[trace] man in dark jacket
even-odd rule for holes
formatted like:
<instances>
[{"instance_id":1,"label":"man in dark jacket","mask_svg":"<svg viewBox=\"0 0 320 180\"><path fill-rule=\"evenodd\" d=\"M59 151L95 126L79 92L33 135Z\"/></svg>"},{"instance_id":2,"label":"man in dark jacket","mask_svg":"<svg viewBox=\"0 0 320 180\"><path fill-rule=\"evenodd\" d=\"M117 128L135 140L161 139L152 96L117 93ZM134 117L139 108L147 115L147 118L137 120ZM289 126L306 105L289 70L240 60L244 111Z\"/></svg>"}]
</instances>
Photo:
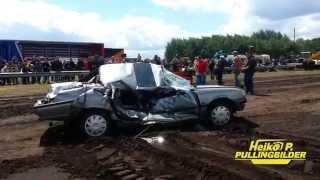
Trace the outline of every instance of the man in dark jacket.
<instances>
[{"instance_id":1,"label":"man in dark jacket","mask_svg":"<svg viewBox=\"0 0 320 180\"><path fill-rule=\"evenodd\" d=\"M255 48L252 46L250 46L249 49L248 57L248 61L244 69L244 73L245 73L244 77L244 81L247 94L251 93L252 95L256 94L254 92L254 88L253 79L257 64L256 59L254 55L255 55Z\"/></svg>"},{"instance_id":2,"label":"man in dark jacket","mask_svg":"<svg viewBox=\"0 0 320 180\"><path fill-rule=\"evenodd\" d=\"M221 56L216 66L217 66L216 71L216 73L218 85L223 85L223 76L224 70L227 64L227 62L224 56Z\"/></svg>"},{"instance_id":3,"label":"man in dark jacket","mask_svg":"<svg viewBox=\"0 0 320 180\"><path fill-rule=\"evenodd\" d=\"M90 59L91 64L90 69L90 71L88 75L83 79L80 81L87 81L91 79L97 75L98 75L99 71L99 67L105 63L103 57L96 55L94 57Z\"/></svg>"},{"instance_id":4,"label":"man in dark jacket","mask_svg":"<svg viewBox=\"0 0 320 180\"><path fill-rule=\"evenodd\" d=\"M213 59L211 59L209 63L209 68L211 80L215 79L214 78L214 75L215 71L214 73L215 67L215 60Z\"/></svg>"}]
</instances>

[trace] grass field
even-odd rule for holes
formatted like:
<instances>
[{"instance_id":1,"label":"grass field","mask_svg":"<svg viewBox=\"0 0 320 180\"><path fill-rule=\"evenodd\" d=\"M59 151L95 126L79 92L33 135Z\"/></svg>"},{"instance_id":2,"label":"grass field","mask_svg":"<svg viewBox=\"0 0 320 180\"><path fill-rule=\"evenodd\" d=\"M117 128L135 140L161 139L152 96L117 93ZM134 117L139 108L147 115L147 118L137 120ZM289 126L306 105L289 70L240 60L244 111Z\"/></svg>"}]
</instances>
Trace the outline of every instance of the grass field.
<instances>
[{"instance_id":1,"label":"grass field","mask_svg":"<svg viewBox=\"0 0 320 180\"><path fill-rule=\"evenodd\" d=\"M28 96L44 94L48 91L48 84L34 84L30 85L14 85L4 86L0 86L0 97L20 96Z\"/></svg>"},{"instance_id":2,"label":"grass field","mask_svg":"<svg viewBox=\"0 0 320 180\"><path fill-rule=\"evenodd\" d=\"M41 84L43 85L37 84L33 84L35 85L20 85L4 86L0 86L0 97L19 96L28 96L45 94L48 90L48 85L46 84ZM267 72L257 72L255 76L256 77L276 77L274 78L285 76L290 76L311 75L319 75L320 77L320 70L309 71L297 70L295 71L287 71ZM224 77L225 80L230 80L234 79L233 74L225 74Z\"/></svg>"}]
</instances>

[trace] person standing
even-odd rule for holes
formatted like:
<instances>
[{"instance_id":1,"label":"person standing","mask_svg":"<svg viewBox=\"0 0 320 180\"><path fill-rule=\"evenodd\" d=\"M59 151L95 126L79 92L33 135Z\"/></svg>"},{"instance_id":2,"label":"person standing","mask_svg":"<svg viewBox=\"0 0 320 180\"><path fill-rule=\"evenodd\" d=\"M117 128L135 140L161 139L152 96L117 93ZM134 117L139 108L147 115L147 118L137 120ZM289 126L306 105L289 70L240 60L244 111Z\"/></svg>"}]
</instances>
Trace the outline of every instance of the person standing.
<instances>
[{"instance_id":1,"label":"person standing","mask_svg":"<svg viewBox=\"0 0 320 180\"><path fill-rule=\"evenodd\" d=\"M200 57L196 57L194 63L194 67L196 74L196 85L205 85L206 83L206 75L208 67L208 61L205 60Z\"/></svg>"},{"instance_id":2,"label":"person standing","mask_svg":"<svg viewBox=\"0 0 320 180\"><path fill-rule=\"evenodd\" d=\"M234 51L233 54L234 56L233 67L235 82L235 86L240 87L242 86L240 80L240 74L242 70L243 66L242 61L237 51Z\"/></svg>"},{"instance_id":3,"label":"person standing","mask_svg":"<svg viewBox=\"0 0 320 180\"><path fill-rule=\"evenodd\" d=\"M249 49L248 57L248 61L244 69L244 78L245 86L247 94L251 93L251 95L254 95L254 88L253 79L255 71L257 64L256 60L254 54L255 56L255 50L254 46L250 46Z\"/></svg>"},{"instance_id":4,"label":"person standing","mask_svg":"<svg viewBox=\"0 0 320 180\"><path fill-rule=\"evenodd\" d=\"M154 64L161 65L161 60L159 56L157 55L155 55L152 61L153 61Z\"/></svg>"},{"instance_id":5,"label":"person standing","mask_svg":"<svg viewBox=\"0 0 320 180\"><path fill-rule=\"evenodd\" d=\"M216 74L217 76L217 81L218 85L222 85L224 84L223 81L223 75L225 67L227 64L227 62L224 56L220 56L220 58L217 64Z\"/></svg>"},{"instance_id":6,"label":"person standing","mask_svg":"<svg viewBox=\"0 0 320 180\"><path fill-rule=\"evenodd\" d=\"M214 78L215 71L214 73L215 69L215 60L213 59L211 59L209 63L209 67L210 75L211 80L215 79Z\"/></svg>"},{"instance_id":7,"label":"person standing","mask_svg":"<svg viewBox=\"0 0 320 180\"><path fill-rule=\"evenodd\" d=\"M137 58L137 62L142 62L142 55L141 57L140 53L138 53Z\"/></svg>"},{"instance_id":8,"label":"person standing","mask_svg":"<svg viewBox=\"0 0 320 180\"><path fill-rule=\"evenodd\" d=\"M177 55L171 60L170 65L170 69L172 72L176 72L179 71L179 65L180 57Z\"/></svg>"}]
</instances>

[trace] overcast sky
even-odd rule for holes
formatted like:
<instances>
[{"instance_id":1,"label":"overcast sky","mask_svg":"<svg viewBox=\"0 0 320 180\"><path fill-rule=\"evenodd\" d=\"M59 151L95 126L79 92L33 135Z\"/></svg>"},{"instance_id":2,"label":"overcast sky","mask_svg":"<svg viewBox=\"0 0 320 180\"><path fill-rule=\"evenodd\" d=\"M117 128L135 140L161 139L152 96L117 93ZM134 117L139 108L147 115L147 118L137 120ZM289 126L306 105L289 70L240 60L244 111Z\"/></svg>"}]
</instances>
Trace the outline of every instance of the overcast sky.
<instances>
[{"instance_id":1,"label":"overcast sky","mask_svg":"<svg viewBox=\"0 0 320 180\"><path fill-rule=\"evenodd\" d=\"M309 38L320 37L320 0L314 0L134 0L11 0L0 0L0 39L54 40L59 41L85 41L104 42L106 47L124 48L130 57L135 57L139 51L145 57L151 57L155 54L163 56L166 43L173 37L198 37L216 34L240 34L249 35L254 31L261 29L271 29L285 33L292 37L295 26L298 38Z\"/></svg>"}]
</instances>

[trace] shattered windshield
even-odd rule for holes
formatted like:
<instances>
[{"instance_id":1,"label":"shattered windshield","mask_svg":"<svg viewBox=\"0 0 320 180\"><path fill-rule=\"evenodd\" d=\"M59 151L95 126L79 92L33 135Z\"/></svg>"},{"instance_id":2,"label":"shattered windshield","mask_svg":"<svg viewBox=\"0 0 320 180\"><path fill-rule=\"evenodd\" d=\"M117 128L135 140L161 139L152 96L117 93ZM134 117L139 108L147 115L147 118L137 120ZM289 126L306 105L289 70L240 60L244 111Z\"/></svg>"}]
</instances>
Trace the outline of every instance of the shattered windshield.
<instances>
[{"instance_id":1,"label":"shattered windshield","mask_svg":"<svg viewBox=\"0 0 320 180\"><path fill-rule=\"evenodd\" d=\"M189 90L193 88L192 87L189 82L189 81L182 78L174 74L167 70L163 70L161 73L161 78L160 85L163 86L169 86L173 87L177 89Z\"/></svg>"}]
</instances>

